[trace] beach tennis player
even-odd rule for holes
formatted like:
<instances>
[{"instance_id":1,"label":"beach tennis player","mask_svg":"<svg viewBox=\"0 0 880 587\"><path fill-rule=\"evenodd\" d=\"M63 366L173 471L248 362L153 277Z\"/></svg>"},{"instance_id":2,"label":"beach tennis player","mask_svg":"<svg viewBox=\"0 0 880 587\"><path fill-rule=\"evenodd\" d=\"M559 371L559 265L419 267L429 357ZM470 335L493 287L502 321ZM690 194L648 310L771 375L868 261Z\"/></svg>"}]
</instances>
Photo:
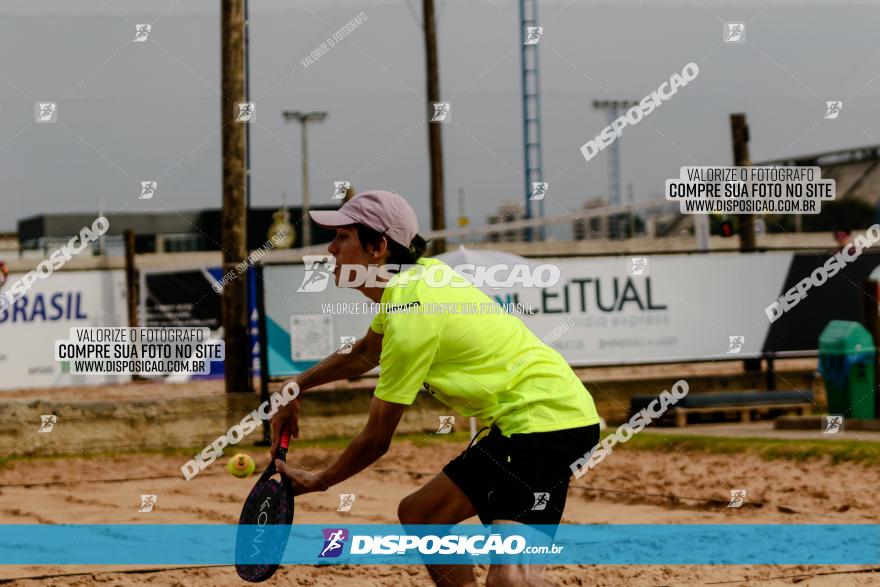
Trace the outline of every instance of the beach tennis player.
<instances>
[{"instance_id":1,"label":"beach tennis player","mask_svg":"<svg viewBox=\"0 0 880 587\"><path fill-rule=\"evenodd\" d=\"M440 261L422 257L427 243L419 236L416 213L404 198L392 192L370 191L355 196L336 211L312 211L311 216L318 225L337 229L328 249L335 259L334 278L339 285L341 267L404 266L386 280L355 287L373 302L382 303L366 334L346 353L336 352L293 379L303 391L331 381L352 378L380 365L380 373L365 426L329 467L319 472L307 472L276 460L276 465L293 481L295 494L324 491L365 469L385 454L405 410L423 390L460 415L479 419L490 430L449 463L426 485L402 500L397 511L400 523L453 525L476 515L483 524L559 525L564 509L572 462L589 452L599 441L599 418L590 395L563 357L536 337L516 316L502 312L467 313L418 311L431 304L493 305L492 299ZM500 585L543 585L542 565L492 565L487 582ZM471 566L427 566L437 585L473 585L476 579ZM272 419L274 456L283 424L289 426L294 436L298 435L298 402L291 402Z\"/></svg>"}]
</instances>

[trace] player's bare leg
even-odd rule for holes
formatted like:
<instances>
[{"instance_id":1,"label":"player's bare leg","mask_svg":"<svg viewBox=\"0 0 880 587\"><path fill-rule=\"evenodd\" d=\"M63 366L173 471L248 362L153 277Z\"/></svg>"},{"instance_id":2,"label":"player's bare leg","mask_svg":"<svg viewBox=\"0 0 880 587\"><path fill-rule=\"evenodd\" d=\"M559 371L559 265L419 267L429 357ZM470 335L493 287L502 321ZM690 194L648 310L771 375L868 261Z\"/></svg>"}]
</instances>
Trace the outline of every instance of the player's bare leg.
<instances>
[{"instance_id":1,"label":"player's bare leg","mask_svg":"<svg viewBox=\"0 0 880 587\"><path fill-rule=\"evenodd\" d=\"M545 565L519 564L494 564L489 567L489 572L486 583L487 587L500 587L527 586L541 587L553 585L543 579ZM495 520L492 525L501 524L518 524L518 522L503 520Z\"/></svg>"},{"instance_id":2,"label":"player's bare leg","mask_svg":"<svg viewBox=\"0 0 880 587\"><path fill-rule=\"evenodd\" d=\"M399 503L398 518L403 525L412 524L423 524L454 525L477 514L467 497L447 475L441 472L423 487L406 497ZM468 587L477 585L476 579L472 565L426 565L428 572L437 586Z\"/></svg>"}]
</instances>

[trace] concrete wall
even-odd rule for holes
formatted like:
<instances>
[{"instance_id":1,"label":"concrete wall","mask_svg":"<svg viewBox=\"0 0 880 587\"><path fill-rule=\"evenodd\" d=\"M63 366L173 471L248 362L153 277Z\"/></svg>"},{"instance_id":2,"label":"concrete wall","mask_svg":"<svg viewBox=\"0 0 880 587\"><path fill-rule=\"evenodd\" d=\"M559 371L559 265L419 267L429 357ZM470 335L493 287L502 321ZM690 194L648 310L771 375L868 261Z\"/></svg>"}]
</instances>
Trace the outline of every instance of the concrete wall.
<instances>
[{"instance_id":1,"label":"concrete wall","mask_svg":"<svg viewBox=\"0 0 880 587\"><path fill-rule=\"evenodd\" d=\"M0 455L38 455L83 454L175 448L202 447L216 439L260 404L257 394L220 394L205 397L123 401L115 400L61 401L37 400L0 400ZM372 388L338 392L321 392L314 394L302 405L300 438L305 439L354 436L364 426ZM440 415L450 415L444 407L429 397L407 410L399 428L402 433L436 431ZM41 415L57 414L57 421L52 432L39 434ZM242 444L250 444L263 438L259 427ZM456 429L466 429L467 421L456 422Z\"/></svg>"},{"instance_id":2,"label":"concrete wall","mask_svg":"<svg viewBox=\"0 0 880 587\"><path fill-rule=\"evenodd\" d=\"M181 384L177 397L160 397L155 399L57 400L16 398L0 399L0 455L48 455L132 451L169 448L199 448L211 442L259 405L258 394L224 394L222 390L195 397L179 397L187 392L187 386ZM741 373L646 377L622 379L593 377L585 384L595 400L599 413L611 424L625 421L629 416L629 399L635 395L657 395L681 377L687 379L691 393L732 390L765 389L765 375L762 371ZM301 439L352 437L364 427L375 380L368 378L353 382L344 388L308 391L306 400L301 402ZM415 404L406 410L398 431L402 433L435 433L441 416L454 414L427 394L420 394ZM813 369L799 369L785 372L779 379L778 389L809 389L813 382ZM52 433L39 433L40 415L57 414L58 420ZM468 419L457 417L455 430L468 430ZM820 402L824 402L824 392L820 381L813 387ZM249 445L262 437L258 427L244 443ZM269 391L280 389L280 383L274 383Z\"/></svg>"}]
</instances>

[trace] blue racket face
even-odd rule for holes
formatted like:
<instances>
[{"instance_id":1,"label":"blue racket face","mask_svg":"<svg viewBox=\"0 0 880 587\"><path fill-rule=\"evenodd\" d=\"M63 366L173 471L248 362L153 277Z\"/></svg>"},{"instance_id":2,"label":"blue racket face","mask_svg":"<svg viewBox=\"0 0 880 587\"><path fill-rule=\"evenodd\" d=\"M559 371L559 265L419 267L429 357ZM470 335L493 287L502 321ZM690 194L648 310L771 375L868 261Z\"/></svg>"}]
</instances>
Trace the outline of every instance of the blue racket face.
<instances>
[{"instance_id":1,"label":"blue racket face","mask_svg":"<svg viewBox=\"0 0 880 587\"><path fill-rule=\"evenodd\" d=\"M289 479L277 472L273 462L262 475L253 488L245 502L239 521L235 551L236 571L241 578L251 582L259 582L267 580L277 570L286 548L294 513L293 488ZM273 475L279 475L281 479L272 479Z\"/></svg>"}]
</instances>

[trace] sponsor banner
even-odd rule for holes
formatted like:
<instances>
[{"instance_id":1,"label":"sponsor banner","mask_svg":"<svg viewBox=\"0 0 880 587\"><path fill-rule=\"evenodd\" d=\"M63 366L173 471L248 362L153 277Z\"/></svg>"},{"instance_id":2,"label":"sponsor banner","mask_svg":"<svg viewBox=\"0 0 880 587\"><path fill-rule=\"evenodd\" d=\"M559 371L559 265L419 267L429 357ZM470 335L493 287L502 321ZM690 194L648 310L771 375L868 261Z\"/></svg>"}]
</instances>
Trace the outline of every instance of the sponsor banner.
<instances>
[{"instance_id":1,"label":"sponsor banner","mask_svg":"<svg viewBox=\"0 0 880 587\"><path fill-rule=\"evenodd\" d=\"M140 325L146 327L204 327L210 329L212 342L223 340L221 309L221 296L217 290L223 275L220 267L200 267L191 269L167 271L161 270L142 270L140 278ZM250 330L252 363L253 373L259 373L258 318L256 308L255 283L255 271L249 267L247 271L248 303L248 314L250 318ZM164 378L171 382L192 379L221 377L224 372L224 361L212 361L208 373L196 374L180 372ZM243 275L236 279L246 279Z\"/></svg>"},{"instance_id":2,"label":"sponsor banner","mask_svg":"<svg viewBox=\"0 0 880 587\"><path fill-rule=\"evenodd\" d=\"M796 254L789 252L739 254L627 256L583 258L530 259L534 262L557 265L561 276L556 284L545 287L517 284L511 287L481 288L501 309L517 316L541 339L562 354L572 366L610 365L760 357L765 352L816 350L819 334L830 319L859 319L863 281L880 262L880 256L866 252L820 288L812 289L803 302L771 325L764 310L784 292L827 260L829 254ZM304 265L271 265L264 270L269 352L269 370L272 376L285 376L304 370L340 348L344 340L363 337L378 307L356 290L335 287L331 274L327 285L313 291L303 285L310 277Z\"/></svg>"},{"instance_id":3,"label":"sponsor banner","mask_svg":"<svg viewBox=\"0 0 880 587\"><path fill-rule=\"evenodd\" d=\"M359 304L370 301L356 290L338 288L331 282L322 291L298 293L307 275L306 266L302 264L292 265L267 265L263 269L268 355L269 374L274 377L288 375L303 371L339 348L338 341L344 336L361 338L369 327L372 316L367 314L330 315L322 313L322 304L331 303Z\"/></svg>"},{"instance_id":4,"label":"sponsor banner","mask_svg":"<svg viewBox=\"0 0 880 587\"><path fill-rule=\"evenodd\" d=\"M873 290L865 286L872 272L880 265L880 253L866 250L856 259L848 263L835 274L820 285L812 287L800 297L796 305L774 320L771 326L764 345L765 351L804 351L817 349L820 334L830 320L849 320L859 322L864 321L863 306L864 296L873 295ZM773 299L767 301L768 306L809 278L820 268L824 269L829 259L835 256L836 251L830 250L824 253L796 254L789 266L782 286Z\"/></svg>"},{"instance_id":5,"label":"sponsor banner","mask_svg":"<svg viewBox=\"0 0 880 587\"><path fill-rule=\"evenodd\" d=\"M729 336L749 331L739 356L758 356L769 326L763 311L768 302L778 296L793 254L773 253L744 258L738 254L656 256L648 258L648 265L634 264L631 257L616 257L531 260L558 265L561 279L554 286L538 287L481 288L493 301L512 310L541 339L556 331L550 344L574 366L711 359L727 356ZM293 294L306 276L304 265L266 266L265 270L270 372L273 376L288 375L307 368L337 348L342 336L363 337L373 316L359 291L338 288L331 282L322 292ZM348 307L349 312L339 312L342 306Z\"/></svg>"},{"instance_id":6,"label":"sponsor banner","mask_svg":"<svg viewBox=\"0 0 880 587\"><path fill-rule=\"evenodd\" d=\"M760 324L765 300L780 289L791 253L775 253L749 256L722 253L710 255L678 255L643 257L644 265L630 257L607 257L587 259L555 259L561 270L560 284L544 288L515 288L511 291L491 294L498 302L536 308L535 313L522 315L523 321L540 339L568 319L572 326L550 343L573 366L722 359L727 356L730 335L749 333L739 353L743 357L758 356L769 325Z\"/></svg>"},{"instance_id":7,"label":"sponsor banner","mask_svg":"<svg viewBox=\"0 0 880 587\"><path fill-rule=\"evenodd\" d=\"M131 376L118 374L98 374L74 375L69 372L69 362L55 361L55 341L67 338L72 327L119 327L128 325L125 277L123 270L109 271L59 271L34 282L28 292L0 312L0 389L112 384L129 381ZM7 284L21 278L25 274L10 274Z\"/></svg>"},{"instance_id":8,"label":"sponsor banner","mask_svg":"<svg viewBox=\"0 0 880 587\"><path fill-rule=\"evenodd\" d=\"M0 526L0 562L13 565L78 564L217 565L274 563L287 564L577 564L667 564L880 565L880 536L874 524L725 524L561 525L557 527L512 525L403 526L387 524L342 526L310 524L247 526L224 524L189 524L49 525L19 524ZM281 560L270 546L290 535Z\"/></svg>"}]
</instances>

